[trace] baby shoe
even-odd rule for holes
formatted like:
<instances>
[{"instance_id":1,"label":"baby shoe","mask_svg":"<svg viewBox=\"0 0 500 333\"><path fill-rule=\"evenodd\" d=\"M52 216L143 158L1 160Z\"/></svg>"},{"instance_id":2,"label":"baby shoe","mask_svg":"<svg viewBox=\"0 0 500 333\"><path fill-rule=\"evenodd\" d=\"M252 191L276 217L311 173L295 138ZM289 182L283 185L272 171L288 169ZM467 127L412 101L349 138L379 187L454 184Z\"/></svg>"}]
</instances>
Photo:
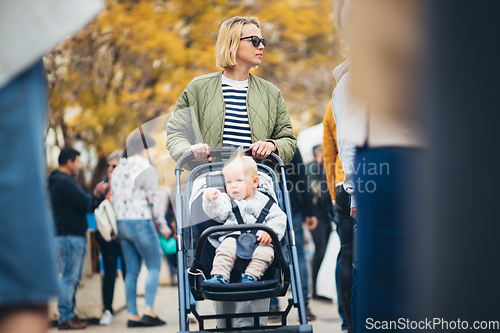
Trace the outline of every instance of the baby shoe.
<instances>
[{"instance_id":1,"label":"baby shoe","mask_svg":"<svg viewBox=\"0 0 500 333\"><path fill-rule=\"evenodd\" d=\"M213 275L211 278L204 281L206 283L227 284L230 282L226 278L220 275Z\"/></svg>"},{"instance_id":2,"label":"baby shoe","mask_svg":"<svg viewBox=\"0 0 500 333\"><path fill-rule=\"evenodd\" d=\"M244 283L254 282L257 281L256 279L251 276L247 274L242 274L241 278L241 282Z\"/></svg>"}]
</instances>

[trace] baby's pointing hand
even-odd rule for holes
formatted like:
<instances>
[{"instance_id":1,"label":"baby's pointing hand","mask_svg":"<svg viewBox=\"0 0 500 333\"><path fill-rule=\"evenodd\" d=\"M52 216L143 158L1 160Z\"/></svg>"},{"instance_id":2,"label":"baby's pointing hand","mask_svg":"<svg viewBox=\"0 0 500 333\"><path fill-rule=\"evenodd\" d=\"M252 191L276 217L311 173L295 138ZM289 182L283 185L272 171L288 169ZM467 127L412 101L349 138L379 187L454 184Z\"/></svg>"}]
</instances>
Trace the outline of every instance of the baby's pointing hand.
<instances>
[{"instance_id":1,"label":"baby's pointing hand","mask_svg":"<svg viewBox=\"0 0 500 333\"><path fill-rule=\"evenodd\" d=\"M218 191L215 189L211 188L206 190L205 195L208 201L213 202L218 196Z\"/></svg>"}]
</instances>

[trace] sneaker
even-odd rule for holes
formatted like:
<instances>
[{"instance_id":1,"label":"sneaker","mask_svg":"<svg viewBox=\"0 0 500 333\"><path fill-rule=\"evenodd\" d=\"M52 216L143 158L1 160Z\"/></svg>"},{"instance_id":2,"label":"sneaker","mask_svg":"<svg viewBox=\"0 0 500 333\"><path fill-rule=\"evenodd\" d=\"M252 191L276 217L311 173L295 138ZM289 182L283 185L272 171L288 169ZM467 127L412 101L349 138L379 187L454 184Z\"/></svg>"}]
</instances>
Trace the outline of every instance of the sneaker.
<instances>
[{"instance_id":1,"label":"sneaker","mask_svg":"<svg viewBox=\"0 0 500 333\"><path fill-rule=\"evenodd\" d=\"M308 321L313 321L317 318L316 317L311 311L308 305L307 305L305 309L306 311L306 316Z\"/></svg>"},{"instance_id":2,"label":"sneaker","mask_svg":"<svg viewBox=\"0 0 500 333\"><path fill-rule=\"evenodd\" d=\"M242 274L241 278L241 282L244 283L248 283L257 281L256 279L251 276L247 274Z\"/></svg>"},{"instance_id":3,"label":"sneaker","mask_svg":"<svg viewBox=\"0 0 500 333\"><path fill-rule=\"evenodd\" d=\"M111 324L112 323L113 315L109 310L105 310L99 322L99 325L103 325L106 326Z\"/></svg>"},{"instance_id":4,"label":"sneaker","mask_svg":"<svg viewBox=\"0 0 500 333\"><path fill-rule=\"evenodd\" d=\"M197 321L195 315L193 313L189 313L187 316L189 323L197 323Z\"/></svg>"},{"instance_id":5,"label":"sneaker","mask_svg":"<svg viewBox=\"0 0 500 333\"><path fill-rule=\"evenodd\" d=\"M211 278L204 281L206 283L224 284L228 284L229 282L229 280L224 277L220 275L213 275Z\"/></svg>"}]
</instances>

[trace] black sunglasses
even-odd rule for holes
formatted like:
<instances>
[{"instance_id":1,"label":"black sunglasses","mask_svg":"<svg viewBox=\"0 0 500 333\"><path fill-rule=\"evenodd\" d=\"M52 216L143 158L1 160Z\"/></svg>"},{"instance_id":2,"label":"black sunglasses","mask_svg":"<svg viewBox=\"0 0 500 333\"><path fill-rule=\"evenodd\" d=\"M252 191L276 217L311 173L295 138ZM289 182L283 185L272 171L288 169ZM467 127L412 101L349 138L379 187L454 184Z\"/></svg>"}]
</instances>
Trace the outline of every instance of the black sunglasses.
<instances>
[{"instance_id":1,"label":"black sunglasses","mask_svg":"<svg viewBox=\"0 0 500 333\"><path fill-rule=\"evenodd\" d=\"M113 165L109 164L107 165L108 169L110 167L114 168L113 169L117 167L117 165Z\"/></svg>"},{"instance_id":2,"label":"black sunglasses","mask_svg":"<svg viewBox=\"0 0 500 333\"><path fill-rule=\"evenodd\" d=\"M247 39L251 38L252 43L254 47L258 48L261 42L263 45L265 49L266 47L266 39L262 38L260 38L257 36L250 36L246 37L240 38L240 40Z\"/></svg>"}]
</instances>

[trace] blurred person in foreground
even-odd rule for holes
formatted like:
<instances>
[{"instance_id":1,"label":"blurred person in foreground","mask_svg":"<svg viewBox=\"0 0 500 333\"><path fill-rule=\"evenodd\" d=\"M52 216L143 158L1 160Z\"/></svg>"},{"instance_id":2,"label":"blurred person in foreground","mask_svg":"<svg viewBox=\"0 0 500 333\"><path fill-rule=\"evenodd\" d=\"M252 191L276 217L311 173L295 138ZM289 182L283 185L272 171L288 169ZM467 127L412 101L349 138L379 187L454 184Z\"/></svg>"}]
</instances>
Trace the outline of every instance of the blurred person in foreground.
<instances>
[{"instance_id":1,"label":"blurred person in foreground","mask_svg":"<svg viewBox=\"0 0 500 333\"><path fill-rule=\"evenodd\" d=\"M101 181L96 187L92 194L85 193L75 179L78 175L82 167L80 161L80 152L70 147L64 147L58 156L59 168L51 173L48 180L56 230L56 248L61 272L60 291L58 302L59 317L58 324L58 329L75 329L87 327L88 322L79 320L74 313L76 291L81 278L83 263L86 247L86 234L88 227L86 214L93 211L97 206L99 196L107 190L107 184Z\"/></svg>"},{"instance_id":2,"label":"blurred person in foreground","mask_svg":"<svg viewBox=\"0 0 500 333\"><path fill-rule=\"evenodd\" d=\"M126 273L126 269L120 244L118 239L113 239L108 242L102 237L98 230L96 230L96 238L98 242L102 258L104 274L102 284L102 293L104 310L99 322L100 325L110 325L113 319L113 306L112 308L115 282L117 273L118 261L119 257L121 260L121 269L123 278L125 279ZM111 200L111 188L109 185L111 182L111 176L113 171L117 166L123 154L123 150L114 150L107 158L107 173L103 180L108 186L107 190L97 199L99 204L104 200Z\"/></svg>"},{"instance_id":3,"label":"blurred person in foreground","mask_svg":"<svg viewBox=\"0 0 500 333\"><path fill-rule=\"evenodd\" d=\"M27 0L23 1L0 1L0 8L0 83L0 139L2 143L0 163L0 208L2 224L0 235L0 332L16 333L21 332L37 333L46 331L48 322L48 299L57 296L57 272L45 180L46 175L43 133L47 106L42 58L44 53L85 24L103 8L102 0L91 0L86 2L61 0Z\"/></svg>"},{"instance_id":4,"label":"blurred person in foreground","mask_svg":"<svg viewBox=\"0 0 500 333\"><path fill-rule=\"evenodd\" d=\"M161 251L157 227L167 240L172 234L165 219L165 206L157 190L158 184L158 178L152 163L156 155L155 147L156 142L152 136L144 132L135 131L127 141L123 157L112 173L111 184L111 202L115 211L116 215L120 244L127 269L125 285L128 318L127 327L155 326L165 325L166 322L158 318L153 309L154 302L159 282L159 274L161 266ZM148 270L145 291L145 302L142 318L138 313L136 301L137 297L137 280L143 259Z\"/></svg>"},{"instance_id":5,"label":"blurred person in foreground","mask_svg":"<svg viewBox=\"0 0 500 333\"><path fill-rule=\"evenodd\" d=\"M422 2L409 0L363 1L336 1L336 11L346 10L346 15L337 23L349 43L350 51L349 80L344 80L344 94L334 94L333 111L338 130L341 163L345 172L344 187L351 196L351 215L358 219L356 235L356 253L357 269L355 275L357 285L356 308L354 315L354 332L364 332L373 329L373 322L396 321L400 318L409 318L414 311L415 290L412 286L416 275L414 246L416 221L415 206L417 199L418 177L423 145L420 116L416 114L418 79L421 55L421 35L424 30L421 24Z\"/></svg>"},{"instance_id":6,"label":"blurred person in foreground","mask_svg":"<svg viewBox=\"0 0 500 333\"><path fill-rule=\"evenodd\" d=\"M335 211L337 214L337 232L339 236L341 244L341 248L338 257L338 262L336 274L339 299L338 301L342 308L346 318L346 328L349 333L352 332L352 316L351 305L353 278L353 219L350 215L349 199L349 195L343 187L344 174L340 160L337 138L337 129L332 110L332 100L329 101L323 120L324 128L323 139L325 172L330 194ZM344 66L340 65L340 73Z\"/></svg>"}]
</instances>

